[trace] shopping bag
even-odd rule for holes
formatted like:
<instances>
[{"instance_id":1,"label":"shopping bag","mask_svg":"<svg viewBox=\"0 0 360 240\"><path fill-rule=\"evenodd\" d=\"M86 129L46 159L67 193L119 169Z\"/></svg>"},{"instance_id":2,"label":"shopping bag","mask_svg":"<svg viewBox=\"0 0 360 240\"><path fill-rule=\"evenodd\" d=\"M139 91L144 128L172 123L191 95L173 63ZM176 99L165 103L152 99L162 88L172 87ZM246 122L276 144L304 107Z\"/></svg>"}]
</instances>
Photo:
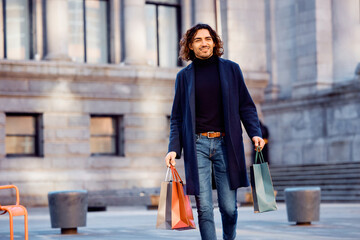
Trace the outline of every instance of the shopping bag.
<instances>
[{"instance_id":1,"label":"shopping bag","mask_svg":"<svg viewBox=\"0 0 360 240\"><path fill-rule=\"evenodd\" d=\"M255 213L259 213L264 212L277 210L277 208L274 191L271 177L267 161L265 162L260 148L257 149L254 165L250 167L250 173L252 194L253 198L254 210Z\"/></svg>"},{"instance_id":2,"label":"shopping bag","mask_svg":"<svg viewBox=\"0 0 360 240\"><path fill-rule=\"evenodd\" d=\"M172 229L183 230L196 228L194 221L190 200L188 196L184 192L184 185L176 169L171 165L172 177L173 175L172 190L172 204L171 209L172 225Z\"/></svg>"},{"instance_id":3,"label":"shopping bag","mask_svg":"<svg viewBox=\"0 0 360 240\"><path fill-rule=\"evenodd\" d=\"M170 229L181 230L192 229L196 228L194 220L192 211L191 204L189 197L185 194L184 185L176 169L172 165L168 170L165 179L165 181L161 183L160 196L158 209L157 222L156 227L159 229ZM172 180L169 179L169 171L171 171Z\"/></svg>"},{"instance_id":4,"label":"shopping bag","mask_svg":"<svg viewBox=\"0 0 360 240\"><path fill-rule=\"evenodd\" d=\"M160 193L157 218L156 228L163 229L172 229L171 226L171 203L172 197L171 199L172 191L172 182L168 181L167 181L169 174L169 172L170 168L169 168L166 175L165 180L165 181L161 183Z\"/></svg>"}]
</instances>

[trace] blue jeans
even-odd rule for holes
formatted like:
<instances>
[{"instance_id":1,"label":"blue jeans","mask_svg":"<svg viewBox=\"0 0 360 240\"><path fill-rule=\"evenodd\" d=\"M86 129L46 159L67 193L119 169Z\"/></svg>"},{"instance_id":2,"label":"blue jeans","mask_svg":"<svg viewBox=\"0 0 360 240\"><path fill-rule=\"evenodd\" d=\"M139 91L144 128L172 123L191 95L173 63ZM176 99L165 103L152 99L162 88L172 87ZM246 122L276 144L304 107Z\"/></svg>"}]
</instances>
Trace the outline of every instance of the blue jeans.
<instances>
[{"instance_id":1,"label":"blue jeans","mask_svg":"<svg viewBox=\"0 0 360 240\"><path fill-rule=\"evenodd\" d=\"M197 135L196 145L199 177L200 192L199 196L195 196L198 213L198 221L202 240L216 240L216 233L214 221L212 191L212 168L214 171L215 179L217 190L219 207L222 219L223 233L223 239L229 240L235 239L236 235L237 212L236 199L236 190L231 190L230 185L228 172L227 155L225 141L224 137L212 138L208 138L201 135Z\"/></svg>"}]
</instances>

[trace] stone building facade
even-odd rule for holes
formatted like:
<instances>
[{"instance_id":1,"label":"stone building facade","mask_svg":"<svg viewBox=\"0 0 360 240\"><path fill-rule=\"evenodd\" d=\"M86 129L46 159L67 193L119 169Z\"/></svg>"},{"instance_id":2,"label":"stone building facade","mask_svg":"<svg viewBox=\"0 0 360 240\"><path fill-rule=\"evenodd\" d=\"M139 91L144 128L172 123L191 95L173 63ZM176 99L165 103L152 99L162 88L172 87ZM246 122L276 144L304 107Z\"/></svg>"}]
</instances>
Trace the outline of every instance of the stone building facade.
<instances>
[{"instance_id":1,"label":"stone building facade","mask_svg":"<svg viewBox=\"0 0 360 240\"><path fill-rule=\"evenodd\" d=\"M6 14L1 23L5 28L0 37L2 46L0 66L0 184L15 184L20 188L23 205L47 205L47 192L58 190L85 189L89 191L91 204L118 204L125 201L129 204L139 203L139 197L157 192L166 170L163 159L167 151L170 114L174 91L174 83L177 72L181 69L177 60L177 51L171 55L171 46L164 50L170 54L163 54L162 46L167 46L168 33L178 37L196 22L207 22L215 28L221 24L219 11L228 12L227 22L236 25L238 11L247 12L242 9L233 10L224 6L223 2L183 0L179 1L111 0L107 1L48 0L6 1L1 7ZM249 39L239 39L239 33L228 34L225 46L228 57L236 61L245 60L233 53L240 50L236 42L243 41L242 49L248 48L257 49L258 55L250 55L252 66L243 67L246 80L256 102L260 103L269 77L266 72L265 43L251 41L265 37L265 30L248 34ZM104 39L96 37L105 32L95 24L101 24L103 18L108 29L108 44L104 47ZM156 40L149 29L154 27L152 16L156 18L158 26ZM168 22L177 22L176 29L166 28L163 17ZM264 29L264 18L259 19L246 13ZM19 23L31 21L31 29ZM8 193L0 193L3 200L9 197ZM179 160L178 168L183 171L183 163ZM154 42L158 44L154 55ZM107 50L107 59L102 57ZM260 67L256 66L255 62L261 62ZM170 18L176 12L177 18ZM176 57L169 60L167 55ZM179 44L176 38L175 47ZM169 62L176 63L169 66Z\"/></svg>"},{"instance_id":2,"label":"stone building facade","mask_svg":"<svg viewBox=\"0 0 360 240\"><path fill-rule=\"evenodd\" d=\"M267 68L270 75L270 79L262 106L265 123L269 126L270 134L270 141L269 145L271 162L278 165L289 165L350 162L360 161L359 149L360 139L360 74L360 2L355 0L335 1L297 1L265 1L265 12L267 21Z\"/></svg>"},{"instance_id":3,"label":"stone building facade","mask_svg":"<svg viewBox=\"0 0 360 240\"><path fill-rule=\"evenodd\" d=\"M270 154L273 165L338 161L360 161L357 146L360 140L359 69L353 74L360 57L359 0L330 1L324 0L168 0L156 1L134 0L45 0L2 1L0 13L6 13L0 19L4 31L0 33L0 91L0 184L14 184L19 187L24 205L47 205L47 192L57 190L86 189L94 196L99 193L109 199L100 199L101 204L119 204L112 192L127 199L129 204L134 203L134 197L144 196L156 192L165 174L164 157L167 150L169 121L176 73L186 64L176 60L178 38L192 25L199 22L208 23L218 31L224 41L225 51L224 57L239 63L260 115L270 131ZM249 164L252 149L249 139L245 144ZM0 193L1 198L6 198L8 193ZM178 161L179 170L183 167L182 161Z\"/></svg>"}]
</instances>

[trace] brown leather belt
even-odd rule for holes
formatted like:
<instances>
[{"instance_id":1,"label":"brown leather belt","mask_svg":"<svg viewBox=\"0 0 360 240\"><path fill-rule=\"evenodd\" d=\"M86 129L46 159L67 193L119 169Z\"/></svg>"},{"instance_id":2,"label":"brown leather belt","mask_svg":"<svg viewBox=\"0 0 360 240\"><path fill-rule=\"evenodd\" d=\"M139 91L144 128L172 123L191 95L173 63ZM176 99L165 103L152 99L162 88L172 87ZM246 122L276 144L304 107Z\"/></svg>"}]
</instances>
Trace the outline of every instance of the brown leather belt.
<instances>
[{"instance_id":1,"label":"brown leather belt","mask_svg":"<svg viewBox=\"0 0 360 240\"><path fill-rule=\"evenodd\" d=\"M215 138L223 136L225 136L225 133L221 132L207 132L203 133L199 133L200 135L205 136L209 138Z\"/></svg>"}]
</instances>

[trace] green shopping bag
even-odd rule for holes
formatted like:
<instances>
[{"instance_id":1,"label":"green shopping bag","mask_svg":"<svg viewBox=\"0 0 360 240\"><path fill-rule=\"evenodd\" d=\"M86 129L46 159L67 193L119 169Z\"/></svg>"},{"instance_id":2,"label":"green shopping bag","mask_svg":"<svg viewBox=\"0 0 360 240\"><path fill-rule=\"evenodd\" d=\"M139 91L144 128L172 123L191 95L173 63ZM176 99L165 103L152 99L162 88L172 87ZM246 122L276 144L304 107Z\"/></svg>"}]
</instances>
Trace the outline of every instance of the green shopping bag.
<instances>
[{"instance_id":1,"label":"green shopping bag","mask_svg":"<svg viewBox=\"0 0 360 240\"><path fill-rule=\"evenodd\" d=\"M254 213L258 213L277 210L277 208L273 186L268 164L269 163L265 162L260 148L258 148L255 158L255 163L250 168L251 185L254 207Z\"/></svg>"}]
</instances>

